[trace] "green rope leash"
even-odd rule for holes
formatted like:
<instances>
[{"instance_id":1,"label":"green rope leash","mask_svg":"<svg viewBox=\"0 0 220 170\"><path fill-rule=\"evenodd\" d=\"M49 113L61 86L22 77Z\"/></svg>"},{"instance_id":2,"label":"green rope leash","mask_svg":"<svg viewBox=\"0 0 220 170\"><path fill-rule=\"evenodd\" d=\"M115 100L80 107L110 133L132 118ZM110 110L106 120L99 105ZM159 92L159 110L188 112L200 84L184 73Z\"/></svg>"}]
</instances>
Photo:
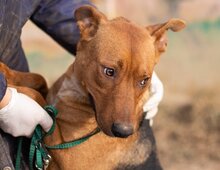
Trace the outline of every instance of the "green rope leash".
<instances>
[{"instance_id":1,"label":"green rope leash","mask_svg":"<svg viewBox=\"0 0 220 170\"><path fill-rule=\"evenodd\" d=\"M33 170L34 159L34 155L36 160L35 163L35 167L38 169L43 169L44 165L47 166L49 165L49 162L51 158L47 150L44 145L43 140L44 137L52 134L55 128L56 121L56 117L58 113L56 109L52 106L47 106L44 108L52 118L53 120L53 124L51 128L48 132L43 134L43 131L40 125L37 126L32 137L30 146L29 157L29 164L30 170Z\"/></svg>"},{"instance_id":2,"label":"green rope leash","mask_svg":"<svg viewBox=\"0 0 220 170\"><path fill-rule=\"evenodd\" d=\"M80 138L76 140L64 143L52 146L45 145L46 148L51 149L65 149L73 147L78 145L84 142L94 135L100 132L100 130L101 129L97 128L95 130L88 135L84 137Z\"/></svg>"},{"instance_id":3,"label":"green rope leash","mask_svg":"<svg viewBox=\"0 0 220 170\"><path fill-rule=\"evenodd\" d=\"M64 149L68 148L73 147L82 143L89 139L92 136L100 132L100 128L96 128L93 132L86 136L76 140L56 145L52 146L45 145L43 141L44 137L52 134L55 128L56 121L57 111L53 106L46 106L45 109L52 118L53 120L53 124L51 128L48 133L43 133L43 131L40 125L37 126L32 137L30 146L29 155L29 166L30 170L33 170L34 161L35 159L35 166L38 170L42 170L48 166L51 159L51 157L48 152L47 149ZM18 146L16 159L15 170L20 170L21 168L21 158L22 142L22 138L19 139L19 144Z\"/></svg>"}]
</instances>

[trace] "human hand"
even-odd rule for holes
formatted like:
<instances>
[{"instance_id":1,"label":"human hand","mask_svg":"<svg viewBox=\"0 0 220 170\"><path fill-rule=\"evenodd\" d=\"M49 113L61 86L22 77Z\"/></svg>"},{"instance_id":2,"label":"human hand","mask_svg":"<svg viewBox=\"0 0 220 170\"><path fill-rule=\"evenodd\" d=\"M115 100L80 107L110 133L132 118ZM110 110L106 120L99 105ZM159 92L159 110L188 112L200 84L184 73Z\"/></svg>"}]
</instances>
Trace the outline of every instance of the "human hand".
<instances>
[{"instance_id":1,"label":"human hand","mask_svg":"<svg viewBox=\"0 0 220 170\"><path fill-rule=\"evenodd\" d=\"M15 137L22 136L30 137L32 134L35 128L39 123L45 131L48 132L51 127L53 122L51 118L45 110L36 102L34 100L27 96L21 93L18 93L16 89L14 88L7 88L6 96L4 97L9 98L9 103L8 101L7 105L0 109L0 127L3 131L12 135Z\"/></svg>"},{"instance_id":2,"label":"human hand","mask_svg":"<svg viewBox=\"0 0 220 170\"><path fill-rule=\"evenodd\" d=\"M147 112L145 119L147 119L151 120L150 124L152 125L153 121L152 122L153 117L157 114L158 110L158 106L161 100L162 100L163 94L163 85L159 78L157 76L155 72L153 72L152 79L151 79L150 96L149 100L146 102L143 108L144 112Z\"/></svg>"}]
</instances>

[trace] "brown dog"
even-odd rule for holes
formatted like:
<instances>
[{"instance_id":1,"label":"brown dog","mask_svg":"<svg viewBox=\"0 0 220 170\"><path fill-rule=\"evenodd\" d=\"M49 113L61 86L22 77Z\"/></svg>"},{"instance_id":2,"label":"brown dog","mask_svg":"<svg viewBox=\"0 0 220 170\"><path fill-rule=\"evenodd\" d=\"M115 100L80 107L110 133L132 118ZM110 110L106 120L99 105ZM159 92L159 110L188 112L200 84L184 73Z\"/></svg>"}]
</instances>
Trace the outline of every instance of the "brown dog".
<instances>
[{"instance_id":1,"label":"brown dog","mask_svg":"<svg viewBox=\"0 0 220 170\"><path fill-rule=\"evenodd\" d=\"M16 71L9 68L4 64L0 62L0 72L3 73L6 78L8 86L16 88L18 91L27 95L36 101L42 106L45 106L46 104L46 103L44 99L46 96L48 92L48 89L47 84L45 80L41 75L33 73L28 73Z\"/></svg>"},{"instance_id":2,"label":"brown dog","mask_svg":"<svg viewBox=\"0 0 220 170\"><path fill-rule=\"evenodd\" d=\"M106 16L91 6L83 6L75 11L75 17L81 33L81 38L78 44L76 60L69 68L67 72L56 82L50 91L48 97L49 104L55 105L59 112L57 119L57 125L54 133L44 141L49 145L58 144L80 138L90 133L97 127L101 128L101 132L93 136L87 141L73 148L61 150L50 150L53 160L48 169L55 170L101 170L124 169L146 169L156 170L161 169L156 153L154 137L147 120L143 120L144 117L142 109L144 103L147 99L152 74L155 64L158 62L160 54L166 50L167 42L165 35L167 30L178 31L185 27L184 22L178 19L172 19L165 23L146 27L140 27L121 17L109 21Z\"/></svg>"}]
</instances>

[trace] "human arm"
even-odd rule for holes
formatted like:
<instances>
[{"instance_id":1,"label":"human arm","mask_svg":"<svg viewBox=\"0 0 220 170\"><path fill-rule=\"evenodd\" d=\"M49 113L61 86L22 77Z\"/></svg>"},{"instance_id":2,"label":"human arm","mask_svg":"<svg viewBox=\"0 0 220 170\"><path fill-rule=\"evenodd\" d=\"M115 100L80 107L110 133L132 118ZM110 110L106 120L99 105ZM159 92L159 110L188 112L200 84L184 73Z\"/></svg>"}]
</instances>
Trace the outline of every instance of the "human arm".
<instances>
[{"instance_id":1,"label":"human arm","mask_svg":"<svg viewBox=\"0 0 220 170\"><path fill-rule=\"evenodd\" d=\"M87 4L92 4L87 0L56 0L57 1L51 0L43 0L36 11L32 14L31 19L35 24L48 34L57 42L67 50L71 53L74 54L76 53L76 45L79 39L79 31L74 18L73 13L74 15L74 10L78 8L79 6Z\"/></svg>"},{"instance_id":2,"label":"human arm","mask_svg":"<svg viewBox=\"0 0 220 170\"><path fill-rule=\"evenodd\" d=\"M3 74L0 72L0 104L3 104L4 101L2 101L3 97L4 97L6 92L7 84L6 80Z\"/></svg>"}]
</instances>

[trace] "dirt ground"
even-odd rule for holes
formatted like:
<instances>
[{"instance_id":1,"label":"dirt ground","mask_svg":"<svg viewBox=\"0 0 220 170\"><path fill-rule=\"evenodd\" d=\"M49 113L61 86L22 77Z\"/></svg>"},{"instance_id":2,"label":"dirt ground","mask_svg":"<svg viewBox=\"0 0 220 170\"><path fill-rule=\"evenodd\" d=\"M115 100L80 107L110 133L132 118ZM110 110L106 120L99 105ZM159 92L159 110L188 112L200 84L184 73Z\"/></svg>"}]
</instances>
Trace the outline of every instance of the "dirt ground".
<instances>
[{"instance_id":1,"label":"dirt ground","mask_svg":"<svg viewBox=\"0 0 220 170\"><path fill-rule=\"evenodd\" d=\"M220 99L219 95L220 91L219 87L215 87L218 89L214 94L213 89L209 89L190 92L190 94L185 94L185 100L183 95L181 96L177 96L175 98L162 102L159 111L158 115L155 119L154 126L153 126L157 141L160 160L165 170L171 170L218 170L220 167L220 134L219 136L220 128L220 120L219 103ZM181 97L180 101L177 99Z\"/></svg>"},{"instance_id":2,"label":"dirt ground","mask_svg":"<svg viewBox=\"0 0 220 170\"><path fill-rule=\"evenodd\" d=\"M187 24L187 28L182 33L168 33L168 49L165 55L162 56L160 62L156 67L156 71L164 85L165 92L163 100L160 105L158 114L155 118L153 127L156 137L159 156L161 162L165 170L220 170L220 77L219 75L220 71L219 41L220 31L220 19L210 21L208 20L191 22ZM37 29L32 24L28 23L23 30L22 40L30 65L31 71L40 73L45 76L50 84L60 76L67 68L70 63L73 62L73 57L61 48L43 33Z\"/></svg>"}]
</instances>

